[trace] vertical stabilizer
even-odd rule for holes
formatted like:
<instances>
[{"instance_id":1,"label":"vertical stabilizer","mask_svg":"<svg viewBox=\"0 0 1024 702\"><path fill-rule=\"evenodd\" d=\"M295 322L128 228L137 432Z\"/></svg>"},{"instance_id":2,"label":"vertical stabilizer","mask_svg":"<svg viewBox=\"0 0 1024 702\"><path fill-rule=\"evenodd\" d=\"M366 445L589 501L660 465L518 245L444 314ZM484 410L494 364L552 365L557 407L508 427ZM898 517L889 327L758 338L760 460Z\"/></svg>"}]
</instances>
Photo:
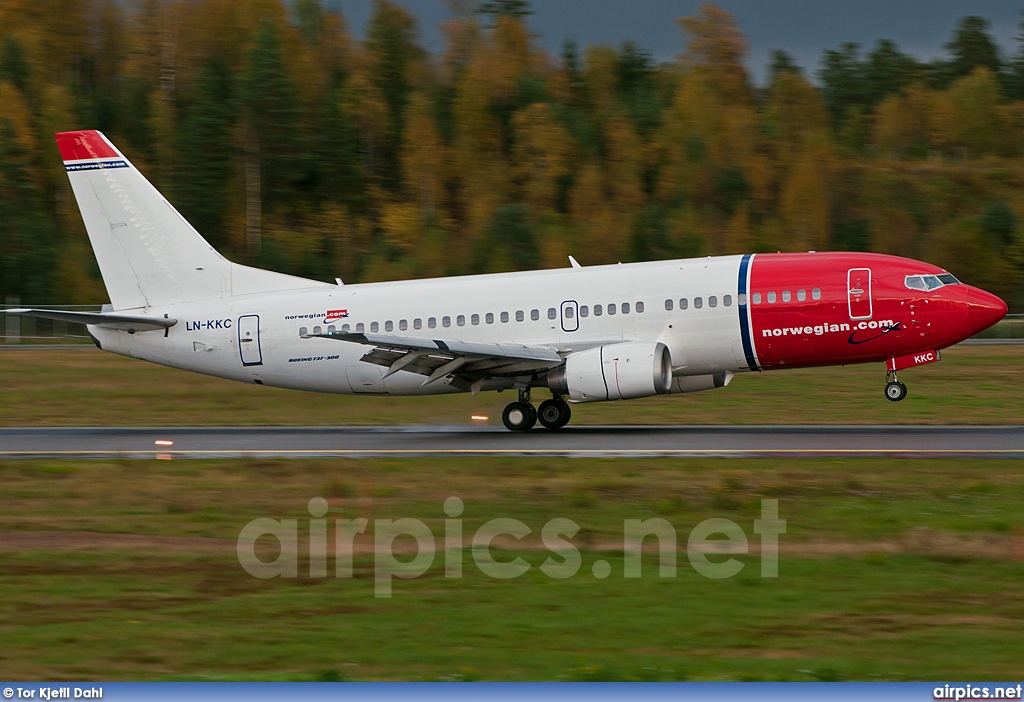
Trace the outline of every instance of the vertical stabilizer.
<instances>
[{"instance_id":1,"label":"vertical stabilizer","mask_svg":"<svg viewBox=\"0 0 1024 702\"><path fill-rule=\"evenodd\" d=\"M234 264L220 255L99 131L59 132L56 139L113 307L119 310L195 301L255 293L330 286L323 283Z\"/></svg>"}]
</instances>

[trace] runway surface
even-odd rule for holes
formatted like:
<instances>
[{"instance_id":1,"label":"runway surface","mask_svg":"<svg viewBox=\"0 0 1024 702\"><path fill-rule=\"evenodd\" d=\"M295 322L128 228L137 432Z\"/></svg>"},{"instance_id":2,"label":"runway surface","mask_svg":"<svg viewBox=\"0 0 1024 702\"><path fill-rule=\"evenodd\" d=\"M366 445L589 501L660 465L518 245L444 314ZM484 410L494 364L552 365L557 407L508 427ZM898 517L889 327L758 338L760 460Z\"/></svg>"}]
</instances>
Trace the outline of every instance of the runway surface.
<instances>
[{"instance_id":1,"label":"runway surface","mask_svg":"<svg viewBox=\"0 0 1024 702\"><path fill-rule=\"evenodd\" d=\"M538 429L522 435L494 427L440 426L383 427L296 427L0 428L0 458L30 458L53 457L98 459L102 458L357 457L448 455L517 455L638 457L645 456L819 457L836 456L1024 458L1024 426L690 426L570 427L554 432Z\"/></svg>"}]
</instances>

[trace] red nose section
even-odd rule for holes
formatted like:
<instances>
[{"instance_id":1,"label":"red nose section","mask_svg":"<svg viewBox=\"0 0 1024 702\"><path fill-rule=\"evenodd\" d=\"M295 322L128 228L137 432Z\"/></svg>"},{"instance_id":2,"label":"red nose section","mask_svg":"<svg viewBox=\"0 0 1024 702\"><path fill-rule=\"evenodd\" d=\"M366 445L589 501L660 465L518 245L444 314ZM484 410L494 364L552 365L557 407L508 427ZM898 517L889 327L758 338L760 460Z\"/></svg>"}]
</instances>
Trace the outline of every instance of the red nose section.
<instances>
[{"instance_id":1,"label":"red nose section","mask_svg":"<svg viewBox=\"0 0 1024 702\"><path fill-rule=\"evenodd\" d=\"M979 289L972 289L968 302L968 317L972 335L980 332L992 326L1002 319L1008 313L1008 306L1003 300L992 294Z\"/></svg>"}]
</instances>

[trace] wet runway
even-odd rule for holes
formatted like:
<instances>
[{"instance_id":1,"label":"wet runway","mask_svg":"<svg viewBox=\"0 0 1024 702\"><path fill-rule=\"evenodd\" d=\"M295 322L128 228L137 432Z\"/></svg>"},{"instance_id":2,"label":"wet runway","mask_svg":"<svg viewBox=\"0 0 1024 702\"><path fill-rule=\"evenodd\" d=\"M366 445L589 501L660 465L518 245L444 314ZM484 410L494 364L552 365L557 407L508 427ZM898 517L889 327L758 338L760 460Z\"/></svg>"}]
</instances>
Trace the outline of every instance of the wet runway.
<instances>
[{"instance_id":1,"label":"wet runway","mask_svg":"<svg viewBox=\"0 0 1024 702\"><path fill-rule=\"evenodd\" d=\"M526 434L513 433L498 427L448 426L350 427L192 427L0 428L0 458L100 458L361 457L443 455L535 455L581 457L723 456L738 457L826 457L830 456L1024 458L1024 426L572 426L553 432L537 428Z\"/></svg>"}]
</instances>

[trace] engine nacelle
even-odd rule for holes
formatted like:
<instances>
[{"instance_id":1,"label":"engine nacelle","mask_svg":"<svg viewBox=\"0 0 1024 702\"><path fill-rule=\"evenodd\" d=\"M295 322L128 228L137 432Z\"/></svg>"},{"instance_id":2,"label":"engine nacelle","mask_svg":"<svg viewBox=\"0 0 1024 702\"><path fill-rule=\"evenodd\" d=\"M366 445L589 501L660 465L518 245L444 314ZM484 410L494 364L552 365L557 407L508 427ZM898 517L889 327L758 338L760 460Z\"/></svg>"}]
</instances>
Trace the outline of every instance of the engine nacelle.
<instances>
[{"instance_id":1,"label":"engine nacelle","mask_svg":"<svg viewBox=\"0 0 1024 702\"><path fill-rule=\"evenodd\" d=\"M581 402L630 399L670 393L672 379L672 368L669 350L663 343L639 342L624 342L573 353L566 358L565 364L548 372L548 386L553 392L568 396L572 401Z\"/></svg>"},{"instance_id":2,"label":"engine nacelle","mask_svg":"<svg viewBox=\"0 0 1024 702\"><path fill-rule=\"evenodd\" d=\"M671 394L682 393L689 393L713 389L727 386L731 380L734 374L730 372L721 372L715 374L692 376L681 376L673 378L670 388Z\"/></svg>"}]
</instances>

